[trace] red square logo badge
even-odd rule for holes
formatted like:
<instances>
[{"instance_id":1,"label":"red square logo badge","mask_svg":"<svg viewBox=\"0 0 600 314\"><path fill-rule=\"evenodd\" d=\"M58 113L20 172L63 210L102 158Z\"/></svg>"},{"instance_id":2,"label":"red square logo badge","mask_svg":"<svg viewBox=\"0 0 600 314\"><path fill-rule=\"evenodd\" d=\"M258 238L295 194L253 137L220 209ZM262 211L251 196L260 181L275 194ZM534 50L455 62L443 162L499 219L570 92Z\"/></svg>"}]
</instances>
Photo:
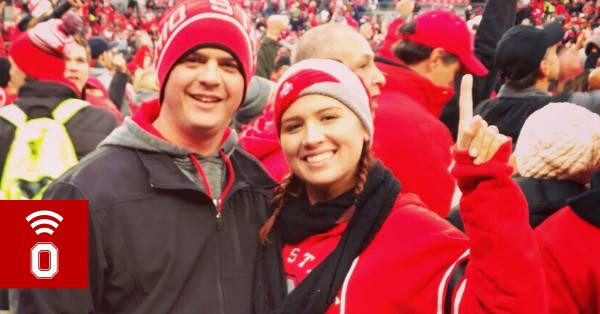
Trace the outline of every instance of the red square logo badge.
<instances>
[{"instance_id":1,"label":"red square logo badge","mask_svg":"<svg viewBox=\"0 0 600 314\"><path fill-rule=\"evenodd\" d=\"M0 288L88 288L88 208L87 201L57 200L44 200L38 201L28 200L26 201L0 201L0 241L1 245L0 264Z\"/></svg>"}]
</instances>

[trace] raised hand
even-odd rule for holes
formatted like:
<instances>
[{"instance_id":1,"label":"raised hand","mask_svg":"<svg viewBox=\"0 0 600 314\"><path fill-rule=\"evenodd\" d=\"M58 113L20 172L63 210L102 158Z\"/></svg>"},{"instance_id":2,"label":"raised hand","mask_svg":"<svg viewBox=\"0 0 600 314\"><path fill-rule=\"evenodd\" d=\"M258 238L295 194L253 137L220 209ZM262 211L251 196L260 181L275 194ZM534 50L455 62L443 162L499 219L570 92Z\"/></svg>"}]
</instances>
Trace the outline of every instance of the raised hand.
<instances>
[{"instance_id":1,"label":"raised hand","mask_svg":"<svg viewBox=\"0 0 600 314\"><path fill-rule=\"evenodd\" d=\"M83 5L81 0L67 0L71 6L72 7L76 9L78 9L82 7Z\"/></svg>"},{"instance_id":2,"label":"raised hand","mask_svg":"<svg viewBox=\"0 0 600 314\"><path fill-rule=\"evenodd\" d=\"M482 164L490 160L496 153L501 146L508 141L508 137L499 133L498 128L494 126L488 126L487 122L478 115L473 117L473 106L472 93L473 77L468 74L463 76L461 86L459 101L459 112L460 116L458 136L456 144L456 150L463 152L468 151L468 154L474 159L473 163L476 165Z\"/></svg>"}]
</instances>

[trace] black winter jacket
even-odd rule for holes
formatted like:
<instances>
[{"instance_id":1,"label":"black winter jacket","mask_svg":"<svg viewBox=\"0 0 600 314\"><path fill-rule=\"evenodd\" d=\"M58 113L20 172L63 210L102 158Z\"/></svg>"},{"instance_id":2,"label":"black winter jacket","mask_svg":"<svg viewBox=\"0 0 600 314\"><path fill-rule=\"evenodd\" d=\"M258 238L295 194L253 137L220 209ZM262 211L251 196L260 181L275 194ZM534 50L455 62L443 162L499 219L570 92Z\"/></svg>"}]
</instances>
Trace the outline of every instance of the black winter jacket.
<instances>
[{"instance_id":1,"label":"black winter jacket","mask_svg":"<svg viewBox=\"0 0 600 314\"><path fill-rule=\"evenodd\" d=\"M230 155L235 180L223 200L222 220L218 223L214 201L184 174L167 154L104 144L47 189L44 199L89 199L90 227L90 290L21 290L19 313L251 313L251 291L256 252L259 246L258 231L266 219L274 182L255 159L236 147Z\"/></svg>"},{"instance_id":2,"label":"black winter jacket","mask_svg":"<svg viewBox=\"0 0 600 314\"><path fill-rule=\"evenodd\" d=\"M511 137L515 148L519 137L522 127L529 116L536 111L553 102L567 102L571 94L564 93L554 96L545 95L541 92L530 96L518 97L504 97L501 95L495 99L482 102L477 108L475 113L479 113L490 125L494 125L499 128L500 133Z\"/></svg>"},{"instance_id":3,"label":"black winter jacket","mask_svg":"<svg viewBox=\"0 0 600 314\"><path fill-rule=\"evenodd\" d=\"M480 24L474 38L474 53L477 58L490 72L484 76L474 76L472 93L474 108L483 100L489 99L498 75L498 70L494 62L496 46L504 32L514 25L517 2L516 0L487 0ZM459 117L458 100L460 96L460 88L462 75L458 75L454 83L454 88L456 93L443 109L440 119L449 129L456 142L458 131Z\"/></svg>"},{"instance_id":4,"label":"black winter jacket","mask_svg":"<svg viewBox=\"0 0 600 314\"><path fill-rule=\"evenodd\" d=\"M529 211L529 222L531 227L535 228L554 213L567 205L567 199L580 195L588 190L586 187L579 183L567 180L551 179L538 179L522 177L515 177L514 179L521 189L526 198ZM457 206L450 211L447 219L456 227L464 232L464 226Z\"/></svg>"},{"instance_id":5,"label":"black winter jacket","mask_svg":"<svg viewBox=\"0 0 600 314\"><path fill-rule=\"evenodd\" d=\"M557 211L567 205L567 199L573 197L577 196L587 191L586 187L582 184L567 180L551 179L540 179L517 177L515 180L523 192L527 200L529 211L530 224L533 229Z\"/></svg>"},{"instance_id":6,"label":"black winter jacket","mask_svg":"<svg viewBox=\"0 0 600 314\"><path fill-rule=\"evenodd\" d=\"M498 127L500 133L509 136L513 139L513 147L516 147L517 141L524 123L531 114L536 111L551 103L560 102L569 102L584 107L594 113L600 114L600 91L582 92L564 92L551 97L547 92L532 87L521 90L516 90L504 84L498 93L498 97L492 100L487 100L479 104L475 110L475 114L480 114L484 120L490 124Z\"/></svg>"},{"instance_id":7,"label":"black winter jacket","mask_svg":"<svg viewBox=\"0 0 600 314\"><path fill-rule=\"evenodd\" d=\"M80 159L94 150L103 139L105 138L120 124L113 114L106 110L98 107L88 106L80 111L65 124L66 129L73 143L78 159ZM53 110L63 101L69 98L79 98L79 95L72 89L64 85L56 83L39 81L30 81L21 87L15 104L25 112L29 118L50 117ZM15 129L14 125L0 117L0 178L2 177L4 167L9 150L14 139Z\"/></svg>"}]
</instances>

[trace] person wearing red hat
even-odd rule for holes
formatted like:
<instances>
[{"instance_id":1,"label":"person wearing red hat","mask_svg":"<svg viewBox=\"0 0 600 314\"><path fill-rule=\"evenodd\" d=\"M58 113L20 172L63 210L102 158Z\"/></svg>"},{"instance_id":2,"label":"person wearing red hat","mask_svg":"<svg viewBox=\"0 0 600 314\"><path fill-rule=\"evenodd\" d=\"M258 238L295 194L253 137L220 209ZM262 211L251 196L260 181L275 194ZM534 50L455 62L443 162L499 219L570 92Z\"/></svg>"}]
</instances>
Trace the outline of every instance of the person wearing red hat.
<instances>
[{"instance_id":1,"label":"person wearing red hat","mask_svg":"<svg viewBox=\"0 0 600 314\"><path fill-rule=\"evenodd\" d=\"M364 84L347 66L334 60L308 59L292 65L279 82L275 97L274 119L277 135L292 171L281 183L274 196L273 213L261 229L262 251L257 262L254 304L255 313L521 313L544 313L547 306L544 275L533 232L528 224L526 204L522 193L510 176L512 171L507 162L511 149L510 140L480 118L472 116L471 77L465 76L462 88L465 92L460 102L462 128L452 152L455 162L452 172L463 193L461 203L469 237L426 208L416 195L404 192L402 186L390 171L372 156L371 144L376 128L373 121L372 101ZM476 148L479 154L469 153Z\"/></svg>"},{"instance_id":2,"label":"person wearing red hat","mask_svg":"<svg viewBox=\"0 0 600 314\"><path fill-rule=\"evenodd\" d=\"M254 27L250 19L239 6L228 1L206 0L184 0L171 7L160 23L160 35L156 52L156 66L159 85L159 99L144 104L100 145L94 154L78 165L46 191L45 199L84 199L88 201L90 222L89 245L90 249L89 288L76 290L21 290L21 313L251 313L253 272L258 245L258 230L265 220L275 182L266 174L260 164L237 146L237 133L228 127L233 115L243 103L246 90L255 69L256 49L254 42Z\"/></svg>"},{"instance_id":3,"label":"person wearing red hat","mask_svg":"<svg viewBox=\"0 0 600 314\"><path fill-rule=\"evenodd\" d=\"M11 83L17 91L18 97L13 103L24 111L28 117L39 117L51 115L54 109L65 100L72 98L80 98L80 90L64 76L66 66L65 53L69 46L73 44L72 34L77 31L78 23L67 14L62 17L70 23L59 19L53 19L39 24L21 35L11 43L9 48L10 74ZM118 120L110 113L102 109L94 107L85 107L72 117L65 126L74 146L78 159L82 158L93 151L100 142L115 128L119 125ZM0 119L0 132L3 136L0 148L0 178L2 173L10 145L14 138L16 127L4 119Z\"/></svg>"},{"instance_id":4,"label":"person wearing red hat","mask_svg":"<svg viewBox=\"0 0 600 314\"><path fill-rule=\"evenodd\" d=\"M10 178L10 157L14 156L13 151L14 144L18 139L18 120L10 120L11 112L16 113L28 119L35 119L45 117L53 117L58 108L68 108L61 105L80 98L80 90L64 76L66 65L66 52L73 43L72 35L78 32L83 25L83 21L74 13L66 13L59 19L53 19L40 23L17 37L11 44L9 48L10 76L11 85L17 91L17 98L2 108L4 111L0 118L0 174L0 178ZM78 105L81 109L77 111L64 125L77 159L80 160L91 153L101 141L107 137L119 124L118 120L109 112L81 101ZM19 297L11 298L10 309L16 313L18 306L15 300ZM45 143L60 145L60 142L47 139ZM45 186L41 181L35 184L38 189ZM5 189L8 181L1 180Z\"/></svg>"},{"instance_id":5,"label":"person wearing red hat","mask_svg":"<svg viewBox=\"0 0 600 314\"><path fill-rule=\"evenodd\" d=\"M376 98L380 93L381 86L385 83L385 78L375 65L374 60L374 54L367 40L355 30L345 24L328 23L311 29L302 35L291 58L291 64L304 60L318 58L338 60L351 68L363 81L367 87L372 98ZM282 150L278 142L273 122L273 104L269 103L265 108L262 115L245 127L241 135L241 145L260 161L274 179L279 182L289 173L290 169L284 158Z\"/></svg>"},{"instance_id":6,"label":"person wearing red hat","mask_svg":"<svg viewBox=\"0 0 600 314\"><path fill-rule=\"evenodd\" d=\"M451 161L450 148L454 142L448 128L439 120L442 109L454 95L454 79L461 69L465 72L480 75L488 74L488 69L475 57L472 47L472 37L465 21L460 17L452 12L440 10L432 10L418 16L412 21L401 24L394 34L400 38L393 51L385 50L378 52L376 65L385 75L387 83L382 89L375 115L376 133L373 148L384 163L390 167L402 184L405 191L417 194L430 209L442 217L448 214L455 189L455 183L448 170ZM395 40L392 36L387 40Z\"/></svg>"}]
</instances>

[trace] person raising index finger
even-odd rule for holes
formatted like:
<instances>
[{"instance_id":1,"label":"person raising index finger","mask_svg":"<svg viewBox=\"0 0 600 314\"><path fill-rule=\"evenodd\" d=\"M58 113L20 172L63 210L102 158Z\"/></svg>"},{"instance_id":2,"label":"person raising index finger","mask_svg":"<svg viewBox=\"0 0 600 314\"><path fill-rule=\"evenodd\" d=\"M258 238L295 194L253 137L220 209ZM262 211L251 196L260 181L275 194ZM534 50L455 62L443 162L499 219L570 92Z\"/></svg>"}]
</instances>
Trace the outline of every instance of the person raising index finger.
<instances>
[{"instance_id":1,"label":"person raising index finger","mask_svg":"<svg viewBox=\"0 0 600 314\"><path fill-rule=\"evenodd\" d=\"M472 89L473 79L471 75L468 74L463 76L461 84L461 91L459 99L459 113L460 119L458 136L455 148L459 151L468 151L469 155L474 159L474 164L478 165L489 161L496 153L501 146L508 141L508 137L499 133L498 128L494 126L488 126L487 122L478 115L473 116L473 112Z\"/></svg>"}]
</instances>

